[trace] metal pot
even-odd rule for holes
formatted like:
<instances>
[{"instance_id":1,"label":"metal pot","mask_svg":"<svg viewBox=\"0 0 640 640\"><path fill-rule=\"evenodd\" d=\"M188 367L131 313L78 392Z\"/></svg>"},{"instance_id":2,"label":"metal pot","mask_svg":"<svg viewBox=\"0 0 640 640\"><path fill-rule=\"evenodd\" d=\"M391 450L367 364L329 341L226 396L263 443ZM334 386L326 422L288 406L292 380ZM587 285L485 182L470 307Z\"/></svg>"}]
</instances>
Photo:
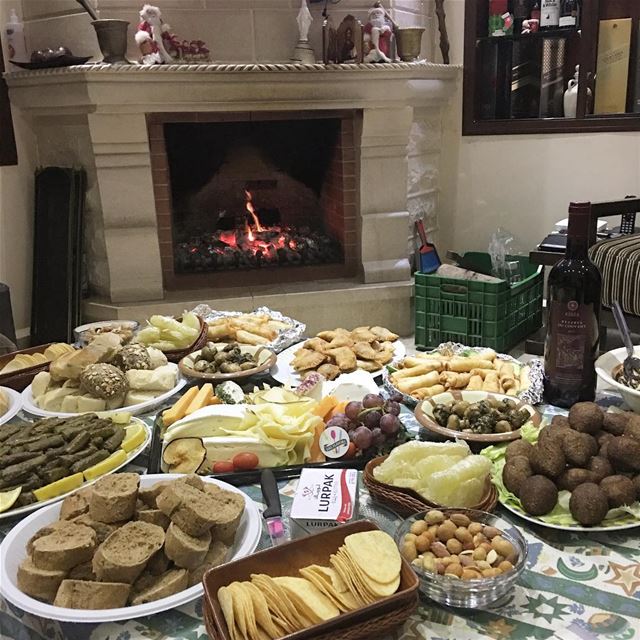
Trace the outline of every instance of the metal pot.
<instances>
[{"instance_id":1,"label":"metal pot","mask_svg":"<svg viewBox=\"0 0 640 640\"><path fill-rule=\"evenodd\" d=\"M396 30L396 43L398 55L402 61L409 62L418 59L420 55L422 35L426 29L422 27L401 27Z\"/></svg>"},{"instance_id":2,"label":"metal pot","mask_svg":"<svg viewBox=\"0 0 640 640\"><path fill-rule=\"evenodd\" d=\"M91 22L96 32L100 49L104 57L101 62L111 64L131 64L125 57L127 46L127 37L129 22L124 20L114 19L100 19Z\"/></svg>"}]
</instances>

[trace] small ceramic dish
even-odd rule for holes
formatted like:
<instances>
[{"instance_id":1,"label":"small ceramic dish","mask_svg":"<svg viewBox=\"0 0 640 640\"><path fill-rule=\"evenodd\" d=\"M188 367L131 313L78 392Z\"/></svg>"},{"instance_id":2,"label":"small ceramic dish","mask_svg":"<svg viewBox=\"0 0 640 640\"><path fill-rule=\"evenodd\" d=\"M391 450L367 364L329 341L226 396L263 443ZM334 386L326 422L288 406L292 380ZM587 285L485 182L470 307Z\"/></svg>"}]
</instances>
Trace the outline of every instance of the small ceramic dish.
<instances>
[{"instance_id":1,"label":"small ceramic dish","mask_svg":"<svg viewBox=\"0 0 640 640\"><path fill-rule=\"evenodd\" d=\"M277 358L276 354L262 346L242 345L237 345L241 352L252 355L256 361L256 367L242 371L226 373L215 373L195 371L194 366L202 349L199 349L181 359L179 363L179 367L182 374L186 377L201 380L205 382L220 382L228 380L235 380L247 378L269 370L276 364ZM214 347L220 351L226 346L226 343L215 343Z\"/></svg>"},{"instance_id":2,"label":"small ceramic dish","mask_svg":"<svg viewBox=\"0 0 640 640\"><path fill-rule=\"evenodd\" d=\"M520 400L516 397L482 391L449 391L436 395L417 404L415 411L415 416L418 422L431 433L444 439L460 439L472 443L480 443L487 446L492 444L511 441L520 438L520 428L508 432L483 434L454 430L442 426L435 420L433 412L438 405L448 404L454 401L465 401L471 403L476 403L489 398L494 398L500 401L507 399L515 401L517 410L524 409L530 413L530 420L537 428L541 424L542 416L533 406Z\"/></svg>"},{"instance_id":3,"label":"small ceramic dish","mask_svg":"<svg viewBox=\"0 0 640 640\"><path fill-rule=\"evenodd\" d=\"M627 356L626 348L620 348L603 353L595 362L596 372L599 378L620 393L626 404L635 412L640 413L640 389L636 390L619 382L616 377L620 373L623 361ZM634 348L634 355L640 357L640 345Z\"/></svg>"},{"instance_id":4,"label":"small ceramic dish","mask_svg":"<svg viewBox=\"0 0 640 640\"><path fill-rule=\"evenodd\" d=\"M130 339L137 330L140 324L136 321L128 320L110 320L108 321L99 321L85 324L79 326L74 329L74 336L77 342L80 346L84 346L99 334L111 332L126 336Z\"/></svg>"},{"instance_id":5,"label":"small ceramic dish","mask_svg":"<svg viewBox=\"0 0 640 640\"><path fill-rule=\"evenodd\" d=\"M512 570L494 577L487 577L475 580L462 580L456 576L440 574L428 571L414 562L410 565L420 579L420 590L431 599L443 605L465 608L484 608L499 601L508 596L525 567L527 555L527 544L521 533L507 521L495 515L481 511L455 508L456 509L440 509L447 517L455 513L463 514L473 521L499 529L503 538L512 544L517 554L517 559ZM410 530L412 524L418 520L422 520L427 512L423 511L408 518L399 526L396 536L396 542L401 550L406 535Z\"/></svg>"}]
</instances>

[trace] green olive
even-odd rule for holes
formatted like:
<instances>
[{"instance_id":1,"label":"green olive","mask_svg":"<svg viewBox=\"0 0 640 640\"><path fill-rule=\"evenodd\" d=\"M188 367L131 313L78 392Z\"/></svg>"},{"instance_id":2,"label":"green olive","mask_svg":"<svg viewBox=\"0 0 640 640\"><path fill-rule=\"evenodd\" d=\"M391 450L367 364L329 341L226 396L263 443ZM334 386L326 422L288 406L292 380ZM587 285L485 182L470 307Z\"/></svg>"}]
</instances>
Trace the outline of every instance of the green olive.
<instances>
[{"instance_id":1,"label":"green olive","mask_svg":"<svg viewBox=\"0 0 640 640\"><path fill-rule=\"evenodd\" d=\"M494 429L495 433L506 433L512 431L512 425L506 420L499 420L495 425Z\"/></svg>"},{"instance_id":2,"label":"green olive","mask_svg":"<svg viewBox=\"0 0 640 640\"><path fill-rule=\"evenodd\" d=\"M446 426L448 429L455 430L459 430L460 428L460 420L459 416L455 414L451 414L448 419L447 422Z\"/></svg>"}]
</instances>

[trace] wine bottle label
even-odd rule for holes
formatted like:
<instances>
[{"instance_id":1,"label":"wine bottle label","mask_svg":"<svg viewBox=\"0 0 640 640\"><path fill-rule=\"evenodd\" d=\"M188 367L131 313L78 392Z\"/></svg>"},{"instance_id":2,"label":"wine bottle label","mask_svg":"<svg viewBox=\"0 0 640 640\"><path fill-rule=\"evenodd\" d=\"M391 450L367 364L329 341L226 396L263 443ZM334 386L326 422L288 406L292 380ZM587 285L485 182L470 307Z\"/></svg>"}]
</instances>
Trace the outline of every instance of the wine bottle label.
<instances>
[{"instance_id":1,"label":"wine bottle label","mask_svg":"<svg viewBox=\"0 0 640 640\"><path fill-rule=\"evenodd\" d=\"M560 7L559 6L559 0L543 0L541 6L540 27L551 27L558 26L559 22Z\"/></svg>"},{"instance_id":2,"label":"wine bottle label","mask_svg":"<svg viewBox=\"0 0 640 640\"><path fill-rule=\"evenodd\" d=\"M588 370L593 368L594 345L597 341L598 329L596 316L592 304L580 304L572 299L568 302L551 301L549 316L549 337L545 361L545 374L558 386L569 388L579 386L584 382L585 374Z\"/></svg>"}]
</instances>

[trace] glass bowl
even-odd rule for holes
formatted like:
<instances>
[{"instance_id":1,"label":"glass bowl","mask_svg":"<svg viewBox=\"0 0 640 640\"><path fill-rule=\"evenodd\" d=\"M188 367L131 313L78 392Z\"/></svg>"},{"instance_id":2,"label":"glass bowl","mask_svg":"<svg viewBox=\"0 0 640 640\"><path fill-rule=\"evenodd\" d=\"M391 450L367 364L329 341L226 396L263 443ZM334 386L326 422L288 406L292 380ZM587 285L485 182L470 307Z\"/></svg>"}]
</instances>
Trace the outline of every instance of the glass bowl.
<instances>
[{"instance_id":1,"label":"glass bowl","mask_svg":"<svg viewBox=\"0 0 640 640\"><path fill-rule=\"evenodd\" d=\"M525 567L527 552L527 544L521 533L511 524L498 516L481 511L460 508L438 509L447 516L457 513L465 514L473 521L497 528L502 532L502 537L512 543L518 555L518 559L514 566L513 570L495 577L488 577L475 580L463 580L455 576L438 574L426 570L421 566L411 563L413 569L419 578L421 591L430 598L441 604L463 608L480 608L497 603L507 596ZM405 519L399 527L396 534L396 542L401 550L406 533L410 533L411 525L418 520L422 520L427 512L435 509L429 509Z\"/></svg>"}]
</instances>

